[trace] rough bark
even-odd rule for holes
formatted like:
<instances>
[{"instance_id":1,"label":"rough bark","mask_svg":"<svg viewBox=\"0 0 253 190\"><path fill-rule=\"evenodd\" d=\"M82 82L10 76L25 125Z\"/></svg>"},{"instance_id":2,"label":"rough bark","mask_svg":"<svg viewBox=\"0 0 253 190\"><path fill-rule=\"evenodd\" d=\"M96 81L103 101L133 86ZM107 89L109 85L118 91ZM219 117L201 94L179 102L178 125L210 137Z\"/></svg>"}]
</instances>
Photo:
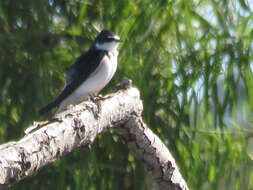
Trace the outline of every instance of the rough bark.
<instances>
[{"instance_id":1,"label":"rough bark","mask_svg":"<svg viewBox=\"0 0 253 190\"><path fill-rule=\"evenodd\" d=\"M129 121L125 123L124 128L116 129L119 134L123 136L128 145L129 150L134 153L136 157L142 160L145 167L151 174L153 178L159 186L161 190L187 190L188 188L186 183L182 177L177 166L175 161L173 157L167 148L157 135L155 135L147 126L143 121L141 117L137 116L132 116Z\"/></svg>"},{"instance_id":2,"label":"rough bark","mask_svg":"<svg viewBox=\"0 0 253 190\"><path fill-rule=\"evenodd\" d=\"M0 188L5 187L19 181L24 178L31 175L48 164L53 162L58 158L63 156L78 147L85 147L92 144L97 135L105 132L110 128L117 128L117 130L124 138L133 152L137 153L138 157L144 160L144 164L148 167L153 175L156 182L160 185L161 189L187 189L187 186L181 176L173 158L168 150L158 137L149 130L141 119L142 105L140 98L139 91L135 88L131 87L125 90L121 90L114 94L108 96L97 102L87 102L76 106L56 116L48 122L44 122L34 123L26 132L27 134L21 140L4 144L0 146Z\"/></svg>"}]
</instances>

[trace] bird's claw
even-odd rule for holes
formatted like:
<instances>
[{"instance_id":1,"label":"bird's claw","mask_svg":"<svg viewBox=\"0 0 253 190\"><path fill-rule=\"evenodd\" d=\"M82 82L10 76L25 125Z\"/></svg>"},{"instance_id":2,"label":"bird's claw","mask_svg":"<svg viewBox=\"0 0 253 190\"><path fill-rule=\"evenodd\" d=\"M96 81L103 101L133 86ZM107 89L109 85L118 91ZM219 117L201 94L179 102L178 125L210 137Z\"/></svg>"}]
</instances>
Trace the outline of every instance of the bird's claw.
<instances>
[{"instance_id":1,"label":"bird's claw","mask_svg":"<svg viewBox=\"0 0 253 190\"><path fill-rule=\"evenodd\" d=\"M90 95L89 97L90 101L91 101L97 104L98 103L101 101L106 99L107 98L101 95Z\"/></svg>"}]
</instances>

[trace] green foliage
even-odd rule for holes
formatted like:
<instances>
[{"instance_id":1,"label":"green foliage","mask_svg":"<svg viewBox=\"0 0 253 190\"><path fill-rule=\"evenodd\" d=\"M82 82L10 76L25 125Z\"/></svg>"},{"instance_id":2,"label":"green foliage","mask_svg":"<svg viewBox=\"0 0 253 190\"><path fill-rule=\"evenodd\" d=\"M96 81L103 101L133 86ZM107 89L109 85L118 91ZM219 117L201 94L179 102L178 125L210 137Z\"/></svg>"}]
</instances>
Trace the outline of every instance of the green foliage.
<instances>
[{"instance_id":1,"label":"green foliage","mask_svg":"<svg viewBox=\"0 0 253 190\"><path fill-rule=\"evenodd\" d=\"M134 85L140 89L144 105L144 119L151 128L169 147L176 159L181 172L192 189L253 189L252 157L249 150L252 142L251 138L253 105L252 44L253 7L251 1L203 0L158 1L142 0L117 1L109 0L64 0L60 1L52 0L47 1L21 0L17 1L0 1L0 83L1 87L0 100L0 143L21 138L23 129L35 120L43 119L35 112L60 92L64 84L64 73L79 54L87 49L99 30L107 28L119 34L123 41L120 48L119 66L116 76L103 93L109 92L124 76L133 79ZM90 149L80 149L44 169L34 176L13 186L12 189L66 189L70 190L91 189L156 189L139 161L134 159L120 139L113 132L99 137Z\"/></svg>"}]
</instances>

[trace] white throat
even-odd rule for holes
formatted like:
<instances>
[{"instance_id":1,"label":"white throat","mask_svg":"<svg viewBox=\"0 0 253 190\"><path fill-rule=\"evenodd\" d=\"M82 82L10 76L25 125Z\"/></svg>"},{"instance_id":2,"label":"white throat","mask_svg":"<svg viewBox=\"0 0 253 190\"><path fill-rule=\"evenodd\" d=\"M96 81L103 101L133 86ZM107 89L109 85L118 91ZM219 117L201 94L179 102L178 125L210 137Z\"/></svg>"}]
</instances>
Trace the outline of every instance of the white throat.
<instances>
[{"instance_id":1,"label":"white throat","mask_svg":"<svg viewBox=\"0 0 253 190\"><path fill-rule=\"evenodd\" d=\"M116 51L118 46L119 46L119 42L113 41L111 42L97 43L95 45L96 48L100 50L110 51L114 52L112 51Z\"/></svg>"}]
</instances>

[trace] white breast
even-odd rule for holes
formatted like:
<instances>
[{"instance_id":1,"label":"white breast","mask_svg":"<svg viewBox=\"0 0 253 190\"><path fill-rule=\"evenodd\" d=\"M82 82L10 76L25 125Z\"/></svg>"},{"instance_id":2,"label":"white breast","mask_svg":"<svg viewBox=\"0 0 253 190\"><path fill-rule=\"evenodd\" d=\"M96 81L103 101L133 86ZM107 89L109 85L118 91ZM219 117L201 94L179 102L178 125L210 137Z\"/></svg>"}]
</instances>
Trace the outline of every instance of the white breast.
<instances>
[{"instance_id":1,"label":"white breast","mask_svg":"<svg viewBox=\"0 0 253 190\"><path fill-rule=\"evenodd\" d=\"M114 52L110 52L102 59L100 64L96 70L75 90L72 94L63 101L59 107L58 111L59 111L65 108L69 105L78 103L83 100L87 98L88 98L89 95L93 95L99 93L110 81L114 75L116 71L117 67L117 59L118 53L119 52L115 51Z\"/></svg>"}]
</instances>

